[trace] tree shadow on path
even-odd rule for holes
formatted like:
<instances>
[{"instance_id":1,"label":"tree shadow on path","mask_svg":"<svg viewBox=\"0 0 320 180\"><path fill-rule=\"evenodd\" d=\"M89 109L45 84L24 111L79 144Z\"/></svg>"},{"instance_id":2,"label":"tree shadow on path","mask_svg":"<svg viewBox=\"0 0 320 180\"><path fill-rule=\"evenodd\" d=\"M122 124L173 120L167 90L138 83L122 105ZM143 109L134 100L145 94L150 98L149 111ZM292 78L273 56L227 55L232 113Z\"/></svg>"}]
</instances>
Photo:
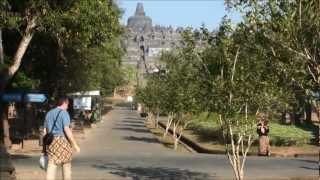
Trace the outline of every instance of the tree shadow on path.
<instances>
[{"instance_id":1,"label":"tree shadow on path","mask_svg":"<svg viewBox=\"0 0 320 180\"><path fill-rule=\"evenodd\" d=\"M214 180L214 176L210 175L206 173L190 171L177 168L157 167L125 167L118 164L112 163L106 163L104 164L99 164L93 165L93 167L102 170L106 170L110 172L112 174L117 175L123 177L129 177L135 180L150 180L148 179L157 180Z\"/></svg>"},{"instance_id":2,"label":"tree shadow on path","mask_svg":"<svg viewBox=\"0 0 320 180\"><path fill-rule=\"evenodd\" d=\"M128 136L124 137L125 140L132 141L140 141L148 143L161 143L157 140L159 139L153 138L141 137Z\"/></svg>"},{"instance_id":3,"label":"tree shadow on path","mask_svg":"<svg viewBox=\"0 0 320 180\"><path fill-rule=\"evenodd\" d=\"M10 155L10 156L12 160L21 159L28 159L32 158L32 156L21 154L14 154Z\"/></svg>"},{"instance_id":4,"label":"tree shadow on path","mask_svg":"<svg viewBox=\"0 0 320 180\"><path fill-rule=\"evenodd\" d=\"M140 121L136 120L122 120L124 121L120 121L124 123L137 124L144 124L144 121L138 120Z\"/></svg>"},{"instance_id":5,"label":"tree shadow on path","mask_svg":"<svg viewBox=\"0 0 320 180\"><path fill-rule=\"evenodd\" d=\"M300 161L314 164L315 165L317 165L319 161L317 160L301 159L297 159L296 161Z\"/></svg>"},{"instance_id":6,"label":"tree shadow on path","mask_svg":"<svg viewBox=\"0 0 320 180\"><path fill-rule=\"evenodd\" d=\"M302 166L299 168L311 170L319 171L319 167L310 167Z\"/></svg>"},{"instance_id":7,"label":"tree shadow on path","mask_svg":"<svg viewBox=\"0 0 320 180\"><path fill-rule=\"evenodd\" d=\"M112 128L116 130L129 131L133 131L139 133L150 133L150 131L146 129L131 128L129 127L121 127L117 128Z\"/></svg>"},{"instance_id":8,"label":"tree shadow on path","mask_svg":"<svg viewBox=\"0 0 320 180\"><path fill-rule=\"evenodd\" d=\"M142 118L137 118L129 117L125 117L124 120L128 120L139 121L144 121L144 119Z\"/></svg>"},{"instance_id":9,"label":"tree shadow on path","mask_svg":"<svg viewBox=\"0 0 320 180\"><path fill-rule=\"evenodd\" d=\"M305 169L311 170L315 170L319 171L320 169L319 170L320 166L319 161L315 160L303 159L299 159L296 161L300 161L308 163L308 165L304 166L300 166L300 168Z\"/></svg>"},{"instance_id":10,"label":"tree shadow on path","mask_svg":"<svg viewBox=\"0 0 320 180\"><path fill-rule=\"evenodd\" d=\"M137 127L141 127L145 128L145 125L141 124L127 123L117 123L116 125L120 126L124 126Z\"/></svg>"}]
</instances>

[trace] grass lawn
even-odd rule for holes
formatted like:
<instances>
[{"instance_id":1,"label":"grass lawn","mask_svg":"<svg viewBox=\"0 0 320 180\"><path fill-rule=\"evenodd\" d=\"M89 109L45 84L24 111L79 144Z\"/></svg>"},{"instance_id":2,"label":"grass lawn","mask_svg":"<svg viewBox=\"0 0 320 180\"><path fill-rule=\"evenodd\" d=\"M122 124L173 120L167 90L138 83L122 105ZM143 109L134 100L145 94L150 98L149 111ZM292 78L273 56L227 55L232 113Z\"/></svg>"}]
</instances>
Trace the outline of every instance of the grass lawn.
<instances>
[{"instance_id":1,"label":"grass lawn","mask_svg":"<svg viewBox=\"0 0 320 180\"><path fill-rule=\"evenodd\" d=\"M318 154L319 152L319 147L315 145L304 144L306 145L292 146L276 146L272 145L271 147L271 151L272 155L284 157L287 156L294 156L297 154L311 155ZM187 130L184 132L184 136L193 141L196 142L201 146L207 149L218 151L224 151L225 146L219 142L218 141L212 140L211 141L207 138L205 139L198 134L196 133L192 130ZM256 155L258 154L258 148L257 144L254 144L250 149L249 154Z\"/></svg>"},{"instance_id":2,"label":"grass lawn","mask_svg":"<svg viewBox=\"0 0 320 180\"><path fill-rule=\"evenodd\" d=\"M289 125L283 125L273 122L269 124L270 131L269 135L271 146L272 153L276 154L278 153L284 156L288 155L288 156L292 155L296 153L301 154L317 154L319 150L319 146L315 142L315 138L319 130L317 126L313 125L307 125L307 124L299 126ZM204 113L195 118L194 121L188 126L188 130L184 134L185 136L201 144L203 147L216 150L224 148L223 141L216 116ZM258 136L255 136L255 142L251 150L251 154L257 154L258 146Z\"/></svg>"},{"instance_id":3,"label":"grass lawn","mask_svg":"<svg viewBox=\"0 0 320 180\"><path fill-rule=\"evenodd\" d=\"M315 144L315 140L317 135L318 129L316 126L308 125L302 125L298 126L292 125L283 125L276 123L270 123L270 131L269 135L271 142L272 145L279 146L290 146L294 145L301 146L311 144Z\"/></svg>"}]
</instances>

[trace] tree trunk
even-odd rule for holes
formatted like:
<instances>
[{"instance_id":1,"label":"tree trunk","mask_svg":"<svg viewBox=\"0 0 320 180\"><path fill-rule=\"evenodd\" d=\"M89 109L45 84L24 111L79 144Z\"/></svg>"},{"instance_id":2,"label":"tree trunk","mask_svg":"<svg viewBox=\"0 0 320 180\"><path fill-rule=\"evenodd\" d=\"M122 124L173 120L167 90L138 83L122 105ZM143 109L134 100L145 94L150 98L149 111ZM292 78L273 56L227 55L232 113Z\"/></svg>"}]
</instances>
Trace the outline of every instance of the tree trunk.
<instances>
[{"instance_id":1,"label":"tree trunk","mask_svg":"<svg viewBox=\"0 0 320 180\"><path fill-rule=\"evenodd\" d=\"M229 121L228 126L228 133L230 134L231 148L231 153L229 148L225 149L227 150L227 155L234 172L235 178L237 180L243 180L243 174L244 174L241 168L240 148L241 141L243 141L243 139L238 133L238 139L236 143L234 139L234 136L235 138L236 134L235 135ZM243 158L245 158L244 156Z\"/></svg>"},{"instance_id":2,"label":"tree trunk","mask_svg":"<svg viewBox=\"0 0 320 180\"><path fill-rule=\"evenodd\" d=\"M164 139L167 135L173 120L173 115L169 114L168 119L166 125L166 130L164 134L163 133L163 137Z\"/></svg>"},{"instance_id":3,"label":"tree trunk","mask_svg":"<svg viewBox=\"0 0 320 180\"><path fill-rule=\"evenodd\" d=\"M150 112L146 113L148 114L147 119L148 122L152 123L153 121L152 120L153 116L152 118L152 113Z\"/></svg>"},{"instance_id":4,"label":"tree trunk","mask_svg":"<svg viewBox=\"0 0 320 180\"><path fill-rule=\"evenodd\" d=\"M234 137L235 135L231 126L229 124L228 132L229 130L231 145L231 151L228 147L226 150L227 150L227 155L230 163L233 169L235 177L236 180L243 180L244 178L244 169L246 161L247 156L249 151L252 144L252 135L238 133L237 135L237 139L238 139L235 143ZM248 141L246 145L244 143L244 137L246 136L248 137Z\"/></svg>"},{"instance_id":5,"label":"tree trunk","mask_svg":"<svg viewBox=\"0 0 320 180\"><path fill-rule=\"evenodd\" d=\"M307 102L305 106L305 122L309 123L313 121L311 121L312 108L311 104L308 102Z\"/></svg>"},{"instance_id":6,"label":"tree trunk","mask_svg":"<svg viewBox=\"0 0 320 180\"><path fill-rule=\"evenodd\" d=\"M158 109L155 119L155 128L158 128L159 115L159 111Z\"/></svg>"},{"instance_id":7,"label":"tree trunk","mask_svg":"<svg viewBox=\"0 0 320 180\"><path fill-rule=\"evenodd\" d=\"M4 53L2 39L2 30L0 27L0 64L4 64Z\"/></svg>"},{"instance_id":8,"label":"tree trunk","mask_svg":"<svg viewBox=\"0 0 320 180\"><path fill-rule=\"evenodd\" d=\"M173 130L174 146L174 150L177 150L178 148L178 144L180 139L182 135L183 128L181 127L180 131L178 131L178 130L180 123L180 118L178 121L173 123Z\"/></svg>"},{"instance_id":9,"label":"tree trunk","mask_svg":"<svg viewBox=\"0 0 320 180\"><path fill-rule=\"evenodd\" d=\"M174 150L177 150L178 146L178 141L177 134L176 129L177 131L177 125L175 122L173 125L173 131L174 145Z\"/></svg>"},{"instance_id":10,"label":"tree trunk","mask_svg":"<svg viewBox=\"0 0 320 180\"><path fill-rule=\"evenodd\" d=\"M175 135L175 139L174 137L175 141L175 145L174 143L175 150L177 150L179 142L182 136L183 130L182 126L180 130L177 134L178 127L177 125L175 132L176 130Z\"/></svg>"},{"instance_id":11,"label":"tree trunk","mask_svg":"<svg viewBox=\"0 0 320 180\"><path fill-rule=\"evenodd\" d=\"M21 39L17 50L14 56L12 65L7 69L7 72L4 72L4 76L0 80L0 94L4 93L8 82L14 75L18 70L21 64L22 59L29 45L34 34L34 29L36 25L36 17L32 17L27 23L27 26L23 35L22 39ZM4 139L3 140L6 146L11 146L9 131L10 127L9 126L7 115L7 105L2 105L2 112L1 116L0 116L2 120L3 126Z\"/></svg>"},{"instance_id":12,"label":"tree trunk","mask_svg":"<svg viewBox=\"0 0 320 180\"><path fill-rule=\"evenodd\" d=\"M4 131L5 118L2 118L2 116L6 116L4 114L5 110L4 105L1 101L0 103L0 118L3 119L3 122L0 127L0 133L3 133L0 136L4 138L5 136L3 131ZM0 65L4 64L4 56L2 35L2 30L0 27ZM0 94L2 94L4 90L3 86L4 85L0 84ZM3 80L4 82L4 78L2 77L0 78L0 82L1 84ZM2 75L4 74L1 74L5 72L0 72L1 77ZM0 140L0 142L3 141L4 143L4 139Z\"/></svg>"},{"instance_id":13,"label":"tree trunk","mask_svg":"<svg viewBox=\"0 0 320 180\"><path fill-rule=\"evenodd\" d=\"M316 105L317 115L318 121L320 121L320 103L318 103L320 102L316 103L315 107ZM317 127L318 125L318 138L317 136L318 140L317 138L318 144L319 146L320 142L320 126L318 123ZM320 155L320 152L319 153ZM320 164L319 165L320 167Z\"/></svg>"},{"instance_id":14,"label":"tree trunk","mask_svg":"<svg viewBox=\"0 0 320 180\"><path fill-rule=\"evenodd\" d=\"M174 138L174 150L177 150L178 149L178 145L179 139L178 138Z\"/></svg>"},{"instance_id":15,"label":"tree trunk","mask_svg":"<svg viewBox=\"0 0 320 180\"><path fill-rule=\"evenodd\" d=\"M24 34L20 42L17 50L13 59L13 64L9 67L8 72L8 79L11 79L15 73L16 73L19 68L21 64L22 58L26 51L29 45L34 34L34 32L33 31L36 25L35 20L37 19L33 18L28 23Z\"/></svg>"},{"instance_id":16,"label":"tree trunk","mask_svg":"<svg viewBox=\"0 0 320 180\"><path fill-rule=\"evenodd\" d=\"M6 148L10 148L11 147L10 132L10 128L8 118L8 105L6 105L2 104L3 109L2 114L2 119L3 135L3 141Z\"/></svg>"}]
</instances>

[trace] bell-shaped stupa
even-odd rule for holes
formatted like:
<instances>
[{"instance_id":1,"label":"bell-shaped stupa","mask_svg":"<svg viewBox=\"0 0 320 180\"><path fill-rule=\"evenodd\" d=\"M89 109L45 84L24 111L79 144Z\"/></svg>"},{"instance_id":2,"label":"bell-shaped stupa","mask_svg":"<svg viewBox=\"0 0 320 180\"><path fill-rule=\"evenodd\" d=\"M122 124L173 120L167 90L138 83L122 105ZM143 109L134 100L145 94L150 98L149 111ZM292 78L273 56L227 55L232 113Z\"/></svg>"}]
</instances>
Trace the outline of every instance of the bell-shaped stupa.
<instances>
[{"instance_id":1,"label":"bell-shaped stupa","mask_svg":"<svg viewBox=\"0 0 320 180\"><path fill-rule=\"evenodd\" d=\"M147 31L151 30L152 28L152 20L150 17L146 16L144 10L143 5L142 3L138 3L136 8L135 15L130 17L129 18L127 23L127 27L132 29L132 30L140 32Z\"/></svg>"}]
</instances>

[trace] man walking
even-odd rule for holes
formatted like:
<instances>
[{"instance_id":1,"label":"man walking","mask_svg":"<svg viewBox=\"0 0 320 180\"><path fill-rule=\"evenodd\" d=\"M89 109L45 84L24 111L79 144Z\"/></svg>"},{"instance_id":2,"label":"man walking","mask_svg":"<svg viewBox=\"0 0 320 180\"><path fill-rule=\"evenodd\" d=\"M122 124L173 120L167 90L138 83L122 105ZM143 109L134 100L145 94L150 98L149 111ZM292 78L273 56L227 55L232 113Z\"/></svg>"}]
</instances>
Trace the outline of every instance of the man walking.
<instances>
[{"instance_id":1,"label":"man walking","mask_svg":"<svg viewBox=\"0 0 320 180\"><path fill-rule=\"evenodd\" d=\"M64 180L71 180L71 169L72 151L72 147L77 151L75 152L80 152L80 149L75 140L73 136L72 131L70 128L70 117L67 111L69 103L68 97L64 96L59 98L58 102L56 107L52 109L47 113L44 124L44 134L48 133L52 133L54 137L52 143L46 147L46 152L48 156L48 163L46 180L54 180L56 175L56 170L58 165L62 165L63 177Z\"/></svg>"}]
</instances>

